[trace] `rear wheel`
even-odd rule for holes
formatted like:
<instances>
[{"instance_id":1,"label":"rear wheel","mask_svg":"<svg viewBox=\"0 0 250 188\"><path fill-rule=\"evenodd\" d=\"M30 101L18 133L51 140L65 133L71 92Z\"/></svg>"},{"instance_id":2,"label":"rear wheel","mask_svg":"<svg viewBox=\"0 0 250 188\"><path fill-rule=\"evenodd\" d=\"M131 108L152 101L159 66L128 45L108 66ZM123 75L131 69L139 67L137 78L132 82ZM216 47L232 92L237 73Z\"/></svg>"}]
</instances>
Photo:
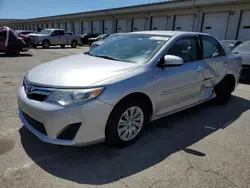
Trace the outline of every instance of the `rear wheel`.
<instances>
[{"instance_id":1,"label":"rear wheel","mask_svg":"<svg viewBox=\"0 0 250 188\"><path fill-rule=\"evenodd\" d=\"M36 45L32 45L32 48L37 48L37 46Z\"/></svg>"},{"instance_id":2,"label":"rear wheel","mask_svg":"<svg viewBox=\"0 0 250 188\"><path fill-rule=\"evenodd\" d=\"M63 47L64 49L65 45L60 45L62 49Z\"/></svg>"},{"instance_id":3,"label":"rear wheel","mask_svg":"<svg viewBox=\"0 0 250 188\"><path fill-rule=\"evenodd\" d=\"M134 142L142 131L144 126L148 123L149 115L149 109L146 103L139 99L131 99L123 101L116 106L112 112L107 123L106 130L105 129L106 138L106 142L108 145L122 147L129 145Z\"/></svg>"},{"instance_id":4,"label":"rear wheel","mask_svg":"<svg viewBox=\"0 0 250 188\"><path fill-rule=\"evenodd\" d=\"M49 48L50 44L48 40L44 40L42 43L42 47L45 49Z\"/></svg>"},{"instance_id":5,"label":"rear wheel","mask_svg":"<svg viewBox=\"0 0 250 188\"><path fill-rule=\"evenodd\" d=\"M224 78L214 89L216 96L215 100L214 100L216 104L221 105L223 105L227 103L230 99L231 98L231 94L233 90L232 88L234 88L234 81L229 81L231 80L227 79Z\"/></svg>"},{"instance_id":6,"label":"rear wheel","mask_svg":"<svg viewBox=\"0 0 250 188\"><path fill-rule=\"evenodd\" d=\"M78 47L77 46L77 42L76 41L72 41L71 43L71 47L74 48Z\"/></svg>"}]
</instances>

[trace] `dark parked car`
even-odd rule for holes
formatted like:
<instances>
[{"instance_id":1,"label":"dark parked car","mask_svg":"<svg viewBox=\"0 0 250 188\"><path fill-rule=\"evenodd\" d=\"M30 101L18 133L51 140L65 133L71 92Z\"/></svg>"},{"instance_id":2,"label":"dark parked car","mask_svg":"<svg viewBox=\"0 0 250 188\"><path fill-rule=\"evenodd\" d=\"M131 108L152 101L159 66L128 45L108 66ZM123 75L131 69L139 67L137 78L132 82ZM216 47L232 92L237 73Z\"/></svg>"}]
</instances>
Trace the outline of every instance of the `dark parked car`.
<instances>
[{"instance_id":1,"label":"dark parked car","mask_svg":"<svg viewBox=\"0 0 250 188\"><path fill-rule=\"evenodd\" d=\"M94 38L98 36L100 34L92 34L88 33L90 34L81 34L80 37L81 41L83 45L86 44L88 44L88 39L90 38Z\"/></svg>"},{"instance_id":2,"label":"dark parked car","mask_svg":"<svg viewBox=\"0 0 250 188\"><path fill-rule=\"evenodd\" d=\"M226 46L231 50L232 50L243 42L236 40L221 40L223 41L219 41Z\"/></svg>"},{"instance_id":3,"label":"dark parked car","mask_svg":"<svg viewBox=\"0 0 250 188\"><path fill-rule=\"evenodd\" d=\"M250 41L246 41L242 43L236 47L236 48L232 51L236 54L240 55L242 59L242 68L241 79L249 80L250 78Z\"/></svg>"},{"instance_id":4,"label":"dark parked car","mask_svg":"<svg viewBox=\"0 0 250 188\"><path fill-rule=\"evenodd\" d=\"M126 33L115 33L108 36L108 37L102 40L98 40L98 41L92 43L91 45L91 49L92 49L105 43L106 42L113 40L116 38L121 36L125 34Z\"/></svg>"},{"instance_id":5,"label":"dark parked car","mask_svg":"<svg viewBox=\"0 0 250 188\"><path fill-rule=\"evenodd\" d=\"M30 50L30 46L28 41L19 37L8 27L0 27L0 52L7 53L5 54L12 55L18 55L21 53L19 52L24 52Z\"/></svg>"},{"instance_id":6,"label":"dark parked car","mask_svg":"<svg viewBox=\"0 0 250 188\"><path fill-rule=\"evenodd\" d=\"M103 40L109 36L108 34L101 34L98 36L93 38L89 38L88 41L89 46L91 46L92 43L96 41Z\"/></svg>"}]
</instances>

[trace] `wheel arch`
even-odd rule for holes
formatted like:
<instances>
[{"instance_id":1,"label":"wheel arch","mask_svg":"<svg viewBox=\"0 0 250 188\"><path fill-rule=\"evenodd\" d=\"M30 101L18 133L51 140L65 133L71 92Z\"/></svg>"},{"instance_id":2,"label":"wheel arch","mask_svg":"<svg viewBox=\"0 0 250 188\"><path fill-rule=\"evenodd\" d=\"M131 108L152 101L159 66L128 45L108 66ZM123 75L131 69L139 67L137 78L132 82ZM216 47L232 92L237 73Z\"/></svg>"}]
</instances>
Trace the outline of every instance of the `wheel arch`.
<instances>
[{"instance_id":1,"label":"wheel arch","mask_svg":"<svg viewBox=\"0 0 250 188\"><path fill-rule=\"evenodd\" d=\"M151 99L147 94L140 92L136 92L128 94L119 100L118 101L114 106L108 118L109 121L111 115L118 105L124 102L125 101L133 99L136 99L145 100L145 101L147 104L149 108L150 113L149 116L150 114L149 120L151 120L152 115L154 111L154 107L153 103Z\"/></svg>"}]
</instances>

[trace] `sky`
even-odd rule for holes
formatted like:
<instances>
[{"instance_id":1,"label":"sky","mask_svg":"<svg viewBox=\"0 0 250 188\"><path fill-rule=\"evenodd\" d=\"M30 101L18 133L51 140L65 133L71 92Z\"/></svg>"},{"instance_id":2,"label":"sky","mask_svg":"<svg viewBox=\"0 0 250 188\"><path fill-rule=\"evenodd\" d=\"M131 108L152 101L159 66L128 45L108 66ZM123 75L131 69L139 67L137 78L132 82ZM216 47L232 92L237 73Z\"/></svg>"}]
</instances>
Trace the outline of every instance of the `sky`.
<instances>
[{"instance_id":1,"label":"sky","mask_svg":"<svg viewBox=\"0 0 250 188\"><path fill-rule=\"evenodd\" d=\"M165 0L0 0L0 19L9 18L19 19L34 18L39 17L56 15L73 13L104 9L120 7L134 5L150 3L163 1Z\"/></svg>"}]
</instances>

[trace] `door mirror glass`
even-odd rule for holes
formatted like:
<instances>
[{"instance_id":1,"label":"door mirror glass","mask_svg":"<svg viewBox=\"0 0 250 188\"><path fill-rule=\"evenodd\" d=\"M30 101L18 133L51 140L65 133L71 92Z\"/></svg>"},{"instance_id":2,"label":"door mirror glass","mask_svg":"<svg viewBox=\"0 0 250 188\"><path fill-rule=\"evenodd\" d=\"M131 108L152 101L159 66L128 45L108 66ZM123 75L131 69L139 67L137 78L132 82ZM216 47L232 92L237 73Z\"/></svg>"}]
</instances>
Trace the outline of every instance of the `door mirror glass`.
<instances>
[{"instance_id":1,"label":"door mirror glass","mask_svg":"<svg viewBox=\"0 0 250 188\"><path fill-rule=\"evenodd\" d=\"M180 66L184 64L184 60L180 57L172 55L165 55L164 58L164 66Z\"/></svg>"}]
</instances>

